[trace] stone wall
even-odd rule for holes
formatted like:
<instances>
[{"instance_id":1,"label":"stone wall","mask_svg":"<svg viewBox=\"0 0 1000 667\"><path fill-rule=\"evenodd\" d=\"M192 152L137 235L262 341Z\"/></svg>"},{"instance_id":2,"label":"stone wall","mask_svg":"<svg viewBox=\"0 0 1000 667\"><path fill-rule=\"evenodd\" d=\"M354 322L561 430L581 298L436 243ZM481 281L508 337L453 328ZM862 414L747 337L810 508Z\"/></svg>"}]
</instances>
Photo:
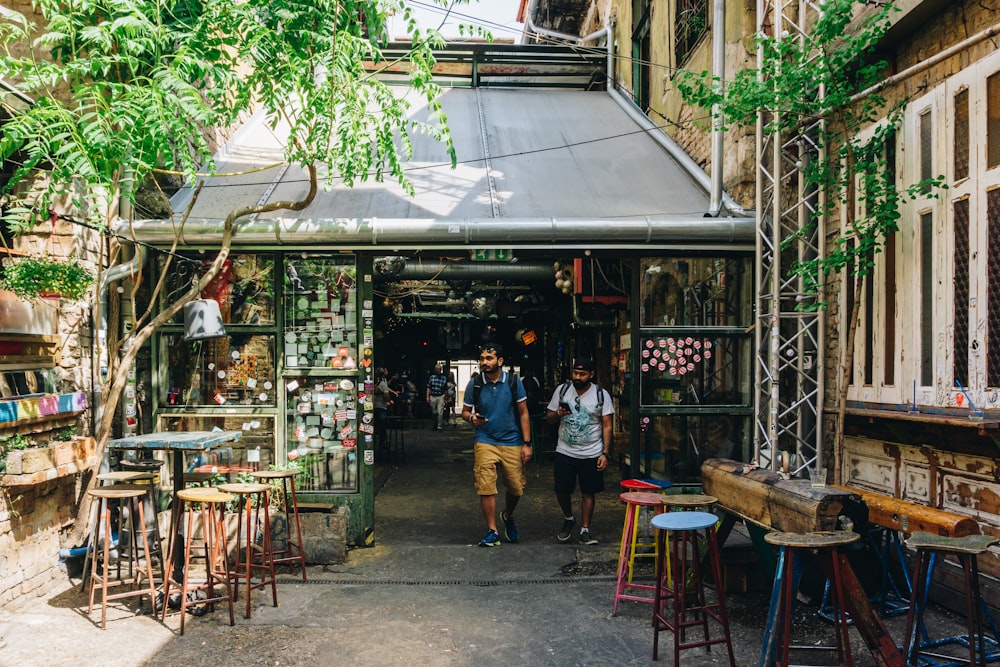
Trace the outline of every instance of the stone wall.
<instances>
[{"instance_id":1,"label":"stone wall","mask_svg":"<svg viewBox=\"0 0 1000 667\"><path fill-rule=\"evenodd\" d=\"M72 525L77 497L81 489L81 475L71 475L33 485L17 487L0 486L0 607L14 606L25 597L39 597L50 593L67 582L67 575L59 560L62 533Z\"/></svg>"}]
</instances>

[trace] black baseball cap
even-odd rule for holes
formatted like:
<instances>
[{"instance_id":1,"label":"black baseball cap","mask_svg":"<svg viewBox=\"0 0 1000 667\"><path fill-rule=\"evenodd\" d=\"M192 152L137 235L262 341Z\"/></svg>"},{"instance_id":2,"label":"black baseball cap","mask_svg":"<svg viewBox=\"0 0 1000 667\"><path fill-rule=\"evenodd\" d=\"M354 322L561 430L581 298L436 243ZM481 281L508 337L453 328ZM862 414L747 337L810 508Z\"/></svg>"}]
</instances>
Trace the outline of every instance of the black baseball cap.
<instances>
[{"instance_id":1,"label":"black baseball cap","mask_svg":"<svg viewBox=\"0 0 1000 667\"><path fill-rule=\"evenodd\" d=\"M575 370L582 370L590 372L595 371L595 365L593 359L589 357L578 357L574 359L573 368Z\"/></svg>"}]
</instances>

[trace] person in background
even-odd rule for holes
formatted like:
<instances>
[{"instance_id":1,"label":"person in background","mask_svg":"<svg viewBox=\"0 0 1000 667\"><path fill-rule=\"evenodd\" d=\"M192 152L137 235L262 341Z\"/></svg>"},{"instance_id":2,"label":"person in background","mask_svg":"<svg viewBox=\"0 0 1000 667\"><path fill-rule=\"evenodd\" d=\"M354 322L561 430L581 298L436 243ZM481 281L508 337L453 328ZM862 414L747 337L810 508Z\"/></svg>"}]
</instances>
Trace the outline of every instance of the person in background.
<instances>
[{"instance_id":1,"label":"person in background","mask_svg":"<svg viewBox=\"0 0 1000 667\"><path fill-rule=\"evenodd\" d=\"M595 502L595 494L604 490L604 472L607 468L612 444L613 408L611 396L593 381L595 366L591 358L576 358L572 368L572 381L556 388L547 407L546 419L550 423L559 423L558 436L554 464L554 487L559 505L564 515L564 521L557 537L562 543L569 540L576 522L572 506L572 498L578 478L582 497L579 543L587 545L597 544L598 540L590 534L590 528Z\"/></svg>"},{"instance_id":2,"label":"person in background","mask_svg":"<svg viewBox=\"0 0 1000 667\"><path fill-rule=\"evenodd\" d=\"M446 424L451 424L457 399L457 382L455 378L455 373L449 375L445 393L444 419Z\"/></svg>"},{"instance_id":3,"label":"person in background","mask_svg":"<svg viewBox=\"0 0 1000 667\"><path fill-rule=\"evenodd\" d=\"M444 373L442 365L439 363L435 365L433 374L428 377L426 388L426 399L431 410L433 418L433 427L437 430L442 430L442 424L448 378Z\"/></svg>"},{"instance_id":4,"label":"person in background","mask_svg":"<svg viewBox=\"0 0 1000 667\"><path fill-rule=\"evenodd\" d=\"M388 450L387 428L388 412L397 393L389 387L387 370L383 367L377 367L375 375L375 381L373 392L374 424L377 448L383 450Z\"/></svg>"},{"instance_id":5,"label":"person in background","mask_svg":"<svg viewBox=\"0 0 1000 667\"><path fill-rule=\"evenodd\" d=\"M412 405L416 395L417 388L413 382L409 377L408 374L404 372L401 377L401 390L400 397L401 407L399 412L400 416L407 418L411 418L413 413Z\"/></svg>"},{"instance_id":6,"label":"person in background","mask_svg":"<svg viewBox=\"0 0 1000 667\"><path fill-rule=\"evenodd\" d=\"M517 543L520 536L513 515L526 486L525 466L532 456L530 422L523 385L518 378L503 370L503 352L501 346L490 343L483 346L480 355L481 382L480 391L476 391L476 378L471 379L464 392L462 418L475 426L474 455L474 479L483 517L487 525L487 532L478 545L482 547L495 547L501 544L497 513L497 465L501 467L505 489L505 507L498 517L506 542Z\"/></svg>"}]
</instances>

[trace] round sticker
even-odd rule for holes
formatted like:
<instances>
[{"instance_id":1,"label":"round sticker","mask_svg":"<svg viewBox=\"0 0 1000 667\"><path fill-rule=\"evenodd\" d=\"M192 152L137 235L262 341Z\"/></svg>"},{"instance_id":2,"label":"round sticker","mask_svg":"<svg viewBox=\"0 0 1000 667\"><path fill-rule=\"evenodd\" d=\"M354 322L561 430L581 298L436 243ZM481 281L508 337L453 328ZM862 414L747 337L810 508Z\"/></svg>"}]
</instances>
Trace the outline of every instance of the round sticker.
<instances>
[{"instance_id":1,"label":"round sticker","mask_svg":"<svg viewBox=\"0 0 1000 667\"><path fill-rule=\"evenodd\" d=\"M266 381L265 383L264 381L263 387L266 391L272 389L273 385L270 381Z\"/></svg>"},{"instance_id":2,"label":"round sticker","mask_svg":"<svg viewBox=\"0 0 1000 667\"><path fill-rule=\"evenodd\" d=\"M688 363L686 367L688 371L693 371L695 370L695 366L694 363Z\"/></svg>"},{"instance_id":3,"label":"round sticker","mask_svg":"<svg viewBox=\"0 0 1000 667\"><path fill-rule=\"evenodd\" d=\"M310 390L305 390L300 394L299 399L302 402L310 402L312 398Z\"/></svg>"},{"instance_id":4,"label":"round sticker","mask_svg":"<svg viewBox=\"0 0 1000 667\"><path fill-rule=\"evenodd\" d=\"M676 359L671 358L669 361L669 365L672 367L676 367L678 362L677 361Z\"/></svg>"},{"instance_id":5,"label":"round sticker","mask_svg":"<svg viewBox=\"0 0 1000 667\"><path fill-rule=\"evenodd\" d=\"M673 376L677 375L677 369L673 367L672 366L669 370L669 374Z\"/></svg>"},{"instance_id":6,"label":"round sticker","mask_svg":"<svg viewBox=\"0 0 1000 667\"><path fill-rule=\"evenodd\" d=\"M641 371L644 372L648 372L650 368L649 364L643 363L641 366Z\"/></svg>"},{"instance_id":7,"label":"round sticker","mask_svg":"<svg viewBox=\"0 0 1000 667\"><path fill-rule=\"evenodd\" d=\"M686 356L691 356L694 352L693 348L689 347L684 350L685 357Z\"/></svg>"},{"instance_id":8,"label":"round sticker","mask_svg":"<svg viewBox=\"0 0 1000 667\"><path fill-rule=\"evenodd\" d=\"M234 349L231 353L231 355L232 359L237 360L239 360L241 355L239 351Z\"/></svg>"},{"instance_id":9,"label":"round sticker","mask_svg":"<svg viewBox=\"0 0 1000 667\"><path fill-rule=\"evenodd\" d=\"M219 370L217 374L218 378L222 379L226 377L226 372L222 370Z\"/></svg>"},{"instance_id":10,"label":"round sticker","mask_svg":"<svg viewBox=\"0 0 1000 667\"><path fill-rule=\"evenodd\" d=\"M367 423L371 423L373 418L373 414L369 412L365 412L362 417L362 421L367 424Z\"/></svg>"},{"instance_id":11,"label":"round sticker","mask_svg":"<svg viewBox=\"0 0 1000 667\"><path fill-rule=\"evenodd\" d=\"M671 346L672 346L675 344L675 340L672 338L667 338L667 344Z\"/></svg>"},{"instance_id":12,"label":"round sticker","mask_svg":"<svg viewBox=\"0 0 1000 667\"><path fill-rule=\"evenodd\" d=\"M664 339L660 339L658 342L658 347L663 348L667 346L667 341Z\"/></svg>"},{"instance_id":13,"label":"round sticker","mask_svg":"<svg viewBox=\"0 0 1000 667\"><path fill-rule=\"evenodd\" d=\"M667 366L666 363L662 362L661 361L658 365L658 369L661 371L665 370Z\"/></svg>"},{"instance_id":14,"label":"round sticker","mask_svg":"<svg viewBox=\"0 0 1000 667\"><path fill-rule=\"evenodd\" d=\"M693 338L689 337L687 337L684 342L688 345L691 345L693 342Z\"/></svg>"},{"instance_id":15,"label":"round sticker","mask_svg":"<svg viewBox=\"0 0 1000 667\"><path fill-rule=\"evenodd\" d=\"M705 341L704 346L706 350L713 348L712 347L712 342L710 341Z\"/></svg>"},{"instance_id":16,"label":"round sticker","mask_svg":"<svg viewBox=\"0 0 1000 667\"><path fill-rule=\"evenodd\" d=\"M679 355L676 359L678 363L678 364L682 365L686 364L687 360L686 359L683 355Z\"/></svg>"},{"instance_id":17,"label":"round sticker","mask_svg":"<svg viewBox=\"0 0 1000 667\"><path fill-rule=\"evenodd\" d=\"M668 348L668 351L672 354L676 353L677 349L675 345L671 344Z\"/></svg>"},{"instance_id":18,"label":"round sticker","mask_svg":"<svg viewBox=\"0 0 1000 667\"><path fill-rule=\"evenodd\" d=\"M652 339L648 339L644 345L648 348L652 348L655 344L653 340Z\"/></svg>"},{"instance_id":19,"label":"round sticker","mask_svg":"<svg viewBox=\"0 0 1000 667\"><path fill-rule=\"evenodd\" d=\"M267 402L269 396L265 393L261 393L258 398L260 402Z\"/></svg>"},{"instance_id":20,"label":"round sticker","mask_svg":"<svg viewBox=\"0 0 1000 667\"><path fill-rule=\"evenodd\" d=\"M290 332L285 334L285 339L286 343L296 343L297 341L297 336L294 332Z\"/></svg>"},{"instance_id":21,"label":"round sticker","mask_svg":"<svg viewBox=\"0 0 1000 667\"><path fill-rule=\"evenodd\" d=\"M695 340L693 344L696 349L700 349L702 345L702 342L699 340Z\"/></svg>"},{"instance_id":22,"label":"round sticker","mask_svg":"<svg viewBox=\"0 0 1000 667\"><path fill-rule=\"evenodd\" d=\"M707 359L711 358L712 354L709 350L706 349L703 355L705 359Z\"/></svg>"},{"instance_id":23,"label":"round sticker","mask_svg":"<svg viewBox=\"0 0 1000 667\"><path fill-rule=\"evenodd\" d=\"M641 354L643 358L647 358L650 356L650 352L648 349L644 349Z\"/></svg>"},{"instance_id":24,"label":"round sticker","mask_svg":"<svg viewBox=\"0 0 1000 667\"><path fill-rule=\"evenodd\" d=\"M308 298L302 297L297 300L296 305L299 310L304 310L308 309L309 303Z\"/></svg>"},{"instance_id":25,"label":"round sticker","mask_svg":"<svg viewBox=\"0 0 1000 667\"><path fill-rule=\"evenodd\" d=\"M693 357L693 361L696 362L700 362L701 360L701 355L697 354L696 353Z\"/></svg>"},{"instance_id":26,"label":"round sticker","mask_svg":"<svg viewBox=\"0 0 1000 667\"><path fill-rule=\"evenodd\" d=\"M660 349L657 349L653 350L652 355L655 359L661 357L661 351Z\"/></svg>"},{"instance_id":27,"label":"round sticker","mask_svg":"<svg viewBox=\"0 0 1000 667\"><path fill-rule=\"evenodd\" d=\"M352 390L354 387L354 383L349 379L344 379L339 384L340 388L346 391Z\"/></svg>"},{"instance_id":28,"label":"round sticker","mask_svg":"<svg viewBox=\"0 0 1000 667\"><path fill-rule=\"evenodd\" d=\"M687 370L685 366L680 366L677 368L677 372L678 372L682 375L686 374Z\"/></svg>"}]
</instances>

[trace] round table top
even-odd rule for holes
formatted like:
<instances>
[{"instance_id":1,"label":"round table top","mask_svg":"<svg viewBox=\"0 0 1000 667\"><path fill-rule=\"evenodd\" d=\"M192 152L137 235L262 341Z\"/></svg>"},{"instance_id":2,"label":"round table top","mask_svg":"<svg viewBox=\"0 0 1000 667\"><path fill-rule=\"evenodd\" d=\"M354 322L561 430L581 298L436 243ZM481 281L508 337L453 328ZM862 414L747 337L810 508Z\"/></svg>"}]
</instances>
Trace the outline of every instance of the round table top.
<instances>
[{"instance_id":1,"label":"round table top","mask_svg":"<svg viewBox=\"0 0 1000 667\"><path fill-rule=\"evenodd\" d=\"M860 539L860 534L847 531L821 531L802 533L791 533L776 531L765 535L765 541L772 545L791 548L832 548L850 544Z\"/></svg>"},{"instance_id":2,"label":"round table top","mask_svg":"<svg viewBox=\"0 0 1000 667\"><path fill-rule=\"evenodd\" d=\"M707 512L693 511L685 511L681 512L667 512L659 514L653 517L651 522L654 527L661 530L675 531L698 530L714 526L718 521L718 516Z\"/></svg>"},{"instance_id":3,"label":"round table top","mask_svg":"<svg viewBox=\"0 0 1000 667\"><path fill-rule=\"evenodd\" d=\"M249 474L256 479L270 479L291 478L301 473L299 470L287 469L289 470L270 470L254 471Z\"/></svg>"},{"instance_id":4,"label":"round table top","mask_svg":"<svg viewBox=\"0 0 1000 667\"><path fill-rule=\"evenodd\" d=\"M265 492L269 490L270 486L266 484L242 483L227 483L216 486L219 490L227 493L231 493L243 495Z\"/></svg>"},{"instance_id":5,"label":"round table top","mask_svg":"<svg viewBox=\"0 0 1000 667\"><path fill-rule=\"evenodd\" d=\"M971 535L960 537L941 536L922 531L915 531L905 542L907 546L913 549L921 549L951 553L978 554L985 552L989 547L1000 542L1000 538L988 535Z\"/></svg>"},{"instance_id":6,"label":"round table top","mask_svg":"<svg viewBox=\"0 0 1000 667\"><path fill-rule=\"evenodd\" d=\"M113 499L122 499L143 496L148 492L149 487L129 484L114 484L109 486L97 487L87 492L96 498Z\"/></svg>"},{"instance_id":7,"label":"round table top","mask_svg":"<svg viewBox=\"0 0 1000 667\"><path fill-rule=\"evenodd\" d=\"M232 502L235 498L233 495L219 491L218 489L210 487L193 487L180 490L177 493L177 498L188 502L219 503Z\"/></svg>"},{"instance_id":8,"label":"round table top","mask_svg":"<svg viewBox=\"0 0 1000 667\"><path fill-rule=\"evenodd\" d=\"M712 496L700 494L675 494L671 495L666 495L663 500L668 507L705 507L717 503L718 499Z\"/></svg>"},{"instance_id":9,"label":"round table top","mask_svg":"<svg viewBox=\"0 0 1000 667\"><path fill-rule=\"evenodd\" d=\"M619 497L623 501L629 504L635 505L655 507L664 507L664 496L658 493L644 492L633 491L635 492L629 492L621 493Z\"/></svg>"}]
</instances>

